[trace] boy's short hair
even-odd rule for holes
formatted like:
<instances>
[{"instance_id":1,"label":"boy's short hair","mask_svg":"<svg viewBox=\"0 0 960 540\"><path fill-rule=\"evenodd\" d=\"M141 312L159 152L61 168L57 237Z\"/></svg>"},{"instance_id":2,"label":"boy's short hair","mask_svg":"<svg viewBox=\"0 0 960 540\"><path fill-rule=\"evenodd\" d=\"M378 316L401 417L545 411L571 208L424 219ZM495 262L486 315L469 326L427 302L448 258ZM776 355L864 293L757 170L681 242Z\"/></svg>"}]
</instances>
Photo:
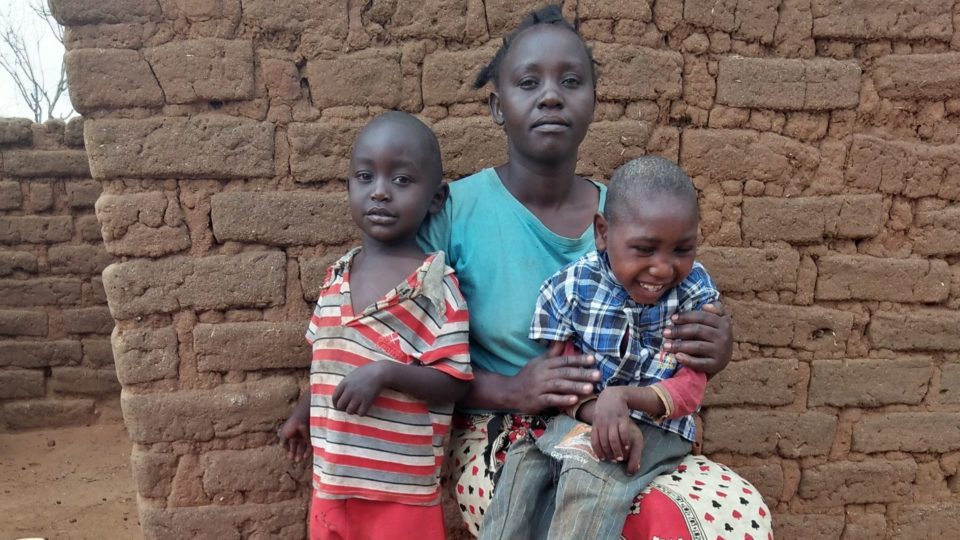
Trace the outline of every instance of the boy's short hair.
<instances>
[{"instance_id":1,"label":"boy's short hair","mask_svg":"<svg viewBox=\"0 0 960 540\"><path fill-rule=\"evenodd\" d=\"M609 182L604 210L604 217L611 222L624 214L634 202L659 194L671 195L691 205L698 216L697 193L689 176L675 163L665 158L657 156L643 156L625 163L614 172Z\"/></svg>"},{"instance_id":2,"label":"boy's short hair","mask_svg":"<svg viewBox=\"0 0 960 540\"><path fill-rule=\"evenodd\" d=\"M414 116L406 112L395 110L389 110L377 116L365 125L357 135L357 141L367 131L382 124L395 124L403 126L411 131L411 136L416 135L415 142L419 144L423 153L424 167L432 179L439 184L443 179L442 159L440 146L436 135L430 127Z\"/></svg>"}]
</instances>

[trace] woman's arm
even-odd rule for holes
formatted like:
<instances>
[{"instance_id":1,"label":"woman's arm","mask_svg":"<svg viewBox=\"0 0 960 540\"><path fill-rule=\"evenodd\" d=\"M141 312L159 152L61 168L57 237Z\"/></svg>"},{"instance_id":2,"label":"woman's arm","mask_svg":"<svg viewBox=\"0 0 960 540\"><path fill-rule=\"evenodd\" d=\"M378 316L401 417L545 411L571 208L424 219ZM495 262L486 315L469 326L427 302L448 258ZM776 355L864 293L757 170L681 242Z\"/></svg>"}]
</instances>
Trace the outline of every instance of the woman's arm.
<instances>
[{"instance_id":1,"label":"woman's arm","mask_svg":"<svg viewBox=\"0 0 960 540\"><path fill-rule=\"evenodd\" d=\"M702 310L682 312L672 317L673 327L665 329L663 349L676 355L678 362L693 369L704 372L711 376L723 370L729 362L732 356L733 343L731 319L721 302L704 305Z\"/></svg>"},{"instance_id":2,"label":"woman's arm","mask_svg":"<svg viewBox=\"0 0 960 540\"><path fill-rule=\"evenodd\" d=\"M582 397L593 393L593 383L599 380L600 372L592 368L594 361L593 356L575 355L560 355L564 345L556 342L544 354L533 359L515 376L506 376L474 368L474 378L466 397L458 403L464 407L515 411L534 414L549 408L571 406Z\"/></svg>"}]
</instances>

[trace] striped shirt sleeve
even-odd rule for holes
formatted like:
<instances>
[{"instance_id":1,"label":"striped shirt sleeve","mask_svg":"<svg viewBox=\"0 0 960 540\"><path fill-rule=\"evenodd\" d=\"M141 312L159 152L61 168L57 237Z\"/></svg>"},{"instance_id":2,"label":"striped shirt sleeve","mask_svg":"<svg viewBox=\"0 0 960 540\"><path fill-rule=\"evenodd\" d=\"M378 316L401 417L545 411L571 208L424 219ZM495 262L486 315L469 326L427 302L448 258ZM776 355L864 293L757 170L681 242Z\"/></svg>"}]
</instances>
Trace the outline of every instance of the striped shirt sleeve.
<instances>
[{"instance_id":1,"label":"striped shirt sleeve","mask_svg":"<svg viewBox=\"0 0 960 540\"><path fill-rule=\"evenodd\" d=\"M419 359L422 364L439 370L455 378L463 380L472 380L473 376L470 364L469 349L469 315L466 303L459 289L458 281L451 273L444 277L443 285L444 289L445 310L444 321L437 333L432 347L422 353Z\"/></svg>"}]
</instances>

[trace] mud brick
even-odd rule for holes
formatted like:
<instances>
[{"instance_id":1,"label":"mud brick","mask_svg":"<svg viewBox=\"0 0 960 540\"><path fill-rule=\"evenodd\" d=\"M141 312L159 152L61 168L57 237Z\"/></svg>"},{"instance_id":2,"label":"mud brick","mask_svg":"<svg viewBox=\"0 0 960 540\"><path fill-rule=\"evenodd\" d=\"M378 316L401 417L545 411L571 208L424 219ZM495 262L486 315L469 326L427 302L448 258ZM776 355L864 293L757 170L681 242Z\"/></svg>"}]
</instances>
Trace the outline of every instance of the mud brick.
<instances>
[{"instance_id":1,"label":"mud brick","mask_svg":"<svg viewBox=\"0 0 960 540\"><path fill-rule=\"evenodd\" d=\"M245 492L251 491L272 492L295 491L299 486L292 475L288 474L288 470L292 468L292 464L287 457L285 450L278 445L264 447L242 450L231 450L207 452L201 456L200 464L203 471L203 483L204 491L211 494L240 491ZM235 474L239 470L246 470L245 474Z\"/></svg>"},{"instance_id":2,"label":"mud brick","mask_svg":"<svg viewBox=\"0 0 960 540\"><path fill-rule=\"evenodd\" d=\"M299 265L301 284L305 300L312 302L316 301L327 270L342 254L337 251L324 257L301 259Z\"/></svg>"},{"instance_id":3,"label":"mud brick","mask_svg":"<svg viewBox=\"0 0 960 540\"><path fill-rule=\"evenodd\" d=\"M0 279L0 305L21 306L58 305L62 306L77 305L81 300L81 281L74 279L50 278L41 278L28 280Z\"/></svg>"},{"instance_id":4,"label":"mud brick","mask_svg":"<svg viewBox=\"0 0 960 540\"><path fill-rule=\"evenodd\" d=\"M332 119L325 119L312 123L295 123L288 126L287 135L291 151L290 162L291 171L298 182L311 182L347 178L349 174L349 156L353 143L363 124L354 120Z\"/></svg>"},{"instance_id":5,"label":"mud brick","mask_svg":"<svg viewBox=\"0 0 960 540\"><path fill-rule=\"evenodd\" d=\"M900 141L890 141L866 135L855 135L849 152L849 160L845 173L846 182L854 187L914 198L937 196L949 199L960 199L960 145L937 145ZM960 54L956 60L960 64Z\"/></svg>"},{"instance_id":6,"label":"mud brick","mask_svg":"<svg viewBox=\"0 0 960 540\"><path fill-rule=\"evenodd\" d=\"M161 107L164 102L163 93L149 65L138 51L125 49L81 49L69 51L64 58L66 71L70 82L69 86L71 102L80 113L94 112L99 109L108 109L138 107Z\"/></svg>"},{"instance_id":7,"label":"mud brick","mask_svg":"<svg viewBox=\"0 0 960 540\"><path fill-rule=\"evenodd\" d=\"M63 310L63 316L64 328L67 333L78 334L110 334L114 326L114 321L110 314L109 309L105 306L98 306L98 307L67 309Z\"/></svg>"},{"instance_id":8,"label":"mud brick","mask_svg":"<svg viewBox=\"0 0 960 540\"><path fill-rule=\"evenodd\" d=\"M156 498L164 498L170 494L171 481L176 471L177 459L176 454L146 451L135 446L131 453L131 468L138 493L143 497Z\"/></svg>"},{"instance_id":9,"label":"mud brick","mask_svg":"<svg viewBox=\"0 0 960 540\"><path fill-rule=\"evenodd\" d=\"M948 299L950 283L950 269L945 261L918 259L889 259L865 256L830 255L818 258L818 276L815 295L818 300L841 300L856 299L898 302L935 303Z\"/></svg>"},{"instance_id":10,"label":"mud brick","mask_svg":"<svg viewBox=\"0 0 960 540\"><path fill-rule=\"evenodd\" d=\"M117 319L127 319L152 313L169 313L188 308L223 310L238 307L263 307L282 304L286 277L286 262L283 254L276 252L250 252L232 256L213 256L200 258L170 257L160 260L137 260L109 265L102 275L112 315Z\"/></svg>"},{"instance_id":11,"label":"mud brick","mask_svg":"<svg viewBox=\"0 0 960 540\"><path fill-rule=\"evenodd\" d=\"M440 50L427 56L423 63L423 101L425 106L454 104L481 101L488 95L485 89L476 90L472 88L477 72L487 64L496 52L495 48L488 45L480 48L461 51L446 51Z\"/></svg>"},{"instance_id":12,"label":"mud brick","mask_svg":"<svg viewBox=\"0 0 960 540\"><path fill-rule=\"evenodd\" d=\"M780 0L730 0L718 2L713 0L687 0L684 2L683 17L684 21L700 26L730 33L735 37L747 40L756 40L766 43L772 43L778 20Z\"/></svg>"},{"instance_id":13,"label":"mud brick","mask_svg":"<svg viewBox=\"0 0 960 540\"><path fill-rule=\"evenodd\" d=\"M834 415L815 412L798 413L774 411L762 411L714 408L706 411L704 415L704 453L727 451L745 455L779 455L790 458L823 455L828 453L832 444L838 420Z\"/></svg>"},{"instance_id":14,"label":"mud brick","mask_svg":"<svg viewBox=\"0 0 960 540\"><path fill-rule=\"evenodd\" d=\"M5 146L10 146L30 143L33 137L31 129L32 121L22 118L0 118L0 145Z\"/></svg>"},{"instance_id":15,"label":"mud brick","mask_svg":"<svg viewBox=\"0 0 960 540\"><path fill-rule=\"evenodd\" d=\"M788 539L819 540L840 540L845 524L843 515L823 514L796 514L778 513L773 520L775 538Z\"/></svg>"},{"instance_id":16,"label":"mud brick","mask_svg":"<svg viewBox=\"0 0 960 540\"><path fill-rule=\"evenodd\" d=\"M960 314L953 310L924 309L906 313L897 313L882 311L873 313L867 335L875 346L897 350L960 351L960 335L957 331L960 326Z\"/></svg>"},{"instance_id":17,"label":"mud brick","mask_svg":"<svg viewBox=\"0 0 960 540\"><path fill-rule=\"evenodd\" d=\"M339 39L347 35L348 10L343 2L338 0L243 0L243 23L264 30L296 30L315 29L326 36Z\"/></svg>"},{"instance_id":18,"label":"mud brick","mask_svg":"<svg viewBox=\"0 0 960 540\"><path fill-rule=\"evenodd\" d=\"M459 178L473 173L487 167L494 166L506 160L506 140L502 129L487 118L446 118L432 126L439 140L445 141L441 148L446 178Z\"/></svg>"},{"instance_id":19,"label":"mud brick","mask_svg":"<svg viewBox=\"0 0 960 540\"><path fill-rule=\"evenodd\" d=\"M48 251L48 259L52 274L58 274L99 275L114 259L105 249L103 245L70 245L66 246L52 246Z\"/></svg>"},{"instance_id":20,"label":"mud brick","mask_svg":"<svg viewBox=\"0 0 960 540\"><path fill-rule=\"evenodd\" d=\"M18 271L23 271L33 273L37 272L38 267L36 256L28 252L8 251L4 251L0 253L0 276L9 275Z\"/></svg>"},{"instance_id":21,"label":"mud brick","mask_svg":"<svg viewBox=\"0 0 960 540\"><path fill-rule=\"evenodd\" d=\"M943 453L960 449L960 412L885 412L879 413L865 414L853 427L852 451L870 453L895 451L902 452Z\"/></svg>"},{"instance_id":22,"label":"mud brick","mask_svg":"<svg viewBox=\"0 0 960 540\"><path fill-rule=\"evenodd\" d=\"M89 365L100 367L110 366L110 370L115 372L114 362L111 341L107 339L96 339L86 338L81 340L82 345L84 362Z\"/></svg>"},{"instance_id":23,"label":"mud brick","mask_svg":"<svg viewBox=\"0 0 960 540\"><path fill-rule=\"evenodd\" d=\"M245 433L273 431L280 420L286 417L299 394L299 389L294 379L277 377L239 384L225 384L209 390L183 390L171 393L137 394L125 389L120 396L126 425L132 441L144 444L182 440L208 441L216 437L229 437Z\"/></svg>"},{"instance_id":24,"label":"mud brick","mask_svg":"<svg viewBox=\"0 0 960 540\"><path fill-rule=\"evenodd\" d=\"M162 13L160 3L153 0L53 0L50 4L54 17L63 25L77 25L103 23L144 22L159 19Z\"/></svg>"},{"instance_id":25,"label":"mud brick","mask_svg":"<svg viewBox=\"0 0 960 540\"><path fill-rule=\"evenodd\" d=\"M373 8L367 11L366 15L372 21L382 25L391 35L400 38L418 38L435 39L439 37L454 40L462 39L465 34L467 19L468 0L425 0L416 2L391 2L375 3Z\"/></svg>"},{"instance_id":26,"label":"mud brick","mask_svg":"<svg viewBox=\"0 0 960 540\"><path fill-rule=\"evenodd\" d=\"M28 216L0 217L0 243L5 244L34 243L38 244L64 242L70 240L73 236L73 222L71 216Z\"/></svg>"},{"instance_id":27,"label":"mud brick","mask_svg":"<svg viewBox=\"0 0 960 540\"><path fill-rule=\"evenodd\" d=\"M896 540L905 540L919 538L947 538L956 533L960 528L960 504L953 502L940 502L925 504L907 504L901 507L893 521L893 533L890 537Z\"/></svg>"},{"instance_id":28,"label":"mud brick","mask_svg":"<svg viewBox=\"0 0 960 540\"><path fill-rule=\"evenodd\" d=\"M697 250L697 258L707 269L722 292L740 291L778 291L783 290L796 291L800 257L796 250L771 249L703 247Z\"/></svg>"},{"instance_id":29,"label":"mud brick","mask_svg":"<svg viewBox=\"0 0 960 540\"><path fill-rule=\"evenodd\" d=\"M104 195L97 201L96 210L98 218L102 224L103 236L107 251L115 255L123 255L157 257L167 254L180 252L190 247L190 235L175 193L152 192L117 195L110 194Z\"/></svg>"},{"instance_id":30,"label":"mud brick","mask_svg":"<svg viewBox=\"0 0 960 540\"><path fill-rule=\"evenodd\" d=\"M0 341L0 367L10 366L26 368L39 368L75 364L79 363L81 359L81 345L79 341L61 340L54 341Z\"/></svg>"},{"instance_id":31,"label":"mud brick","mask_svg":"<svg viewBox=\"0 0 960 540\"><path fill-rule=\"evenodd\" d=\"M90 177L90 171L86 153L81 150L11 150L3 152L3 158L0 162L0 173L11 176L20 177Z\"/></svg>"},{"instance_id":32,"label":"mud brick","mask_svg":"<svg viewBox=\"0 0 960 540\"><path fill-rule=\"evenodd\" d=\"M44 374L43 370L35 369L30 370L18 369L4 369L0 371L0 399L18 399L42 397L45 393L44 386Z\"/></svg>"},{"instance_id":33,"label":"mud brick","mask_svg":"<svg viewBox=\"0 0 960 540\"><path fill-rule=\"evenodd\" d=\"M296 499L270 504L245 504L234 506L211 505L207 506L160 508L144 505L139 509L143 533L146 540L157 540L167 538L199 538L222 539L247 538L270 538L280 540L297 540L306 537L307 507L303 501Z\"/></svg>"},{"instance_id":34,"label":"mud brick","mask_svg":"<svg viewBox=\"0 0 960 540\"><path fill-rule=\"evenodd\" d=\"M28 310L0 310L0 335L13 336L47 336L47 315L44 311Z\"/></svg>"},{"instance_id":35,"label":"mud brick","mask_svg":"<svg viewBox=\"0 0 960 540\"><path fill-rule=\"evenodd\" d=\"M790 346L806 350L821 351L842 351L851 333L854 319L853 313L822 307L802 307L726 299L725 302L733 314L734 334L737 340L755 344L783 347Z\"/></svg>"},{"instance_id":36,"label":"mud brick","mask_svg":"<svg viewBox=\"0 0 960 540\"><path fill-rule=\"evenodd\" d=\"M252 98L254 94L254 59L252 42L248 40L231 40L208 38L172 42L145 50L144 54L159 82L167 102L179 104L212 100L239 100Z\"/></svg>"},{"instance_id":37,"label":"mud brick","mask_svg":"<svg viewBox=\"0 0 960 540\"><path fill-rule=\"evenodd\" d=\"M932 0L918 3L911 0L885 0L881 2L863 2L856 0L811 0L813 19L813 36L817 38L848 38L871 39L885 38L904 39L916 39L933 38L948 41L953 35L951 16L952 2L948 0Z\"/></svg>"},{"instance_id":38,"label":"mud brick","mask_svg":"<svg viewBox=\"0 0 960 540\"><path fill-rule=\"evenodd\" d=\"M139 120L114 119L86 120L85 131L91 171L96 179L126 177L165 178L178 177L233 178L264 177L274 174L274 127L272 123L214 115L202 115L190 118L155 118Z\"/></svg>"},{"instance_id":39,"label":"mud brick","mask_svg":"<svg viewBox=\"0 0 960 540\"><path fill-rule=\"evenodd\" d=\"M593 47L594 56L603 68L603 76L598 80L597 94L598 98L605 101L633 101L646 99L680 98L682 91L682 80L683 57L679 52L638 47L625 47L619 44L595 43Z\"/></svg>"},{"instance_id":40,"label":"mud brick","mask_svg":"<svg viewBox=\"0 0 960 540\"><path fill-rule=\"evenodd\" d=\"M796 398L796 389L801 380L797 360L788 359L759 358L729 363L725 369L712 378L709 382L703 404L707 406L753 404L764 405L786 405L794 402Z\"/></svg>"},{"instance_id":41,"label":"mud brick","mask_svg":"<svg viewBox=\"0 0 960 540\"><path fill-rule=\"evenodd\" d=\"M787 110L821 110L851 108L858 105L861 69L856 62L827 59L808 60L729 57L720 60L717 81L717 103L736 107Z\"/></svg>"},{"instance_id":42,"label":"mud brick","mask_svg":"<svg viewBox=\"0 0 960 540\"><path fill-rule=\"evenodd\" d=\"M221 242L231 240L279 245L342 244L356 237L356 231L351 219L346 193L320 193L307 191L266 193L252 192L218 193L211 198L211 219L215 236Z\"/></svg>"},{"instance_id":43,"label":"mud brick","mask_svg":"<svg viewBox=\"0 0 960 540\"><path fill-rule=\"evenodd\" d=\"M254 370L285 368L307 368L310 362L310 350L304 338L304 334L308 321L276 323L266 322L212 324L199 324L194 329L194 352L197 358L197 370L204 371Z\"/></svg>"},{"instance_id":44,"label":"mud brick","mask_svg":"<svg viewBox=\"0 0 960 540\"><path fill-rule=\"evenodd\" d=\"M115 370L111 368L101 369L93 369L85 367L64 367L60 368L53 368L50 383L51 389L55 392L63 394L114 395L120 391L120 384Z\"/></svg>"},{"instance_id":45,"label":"mud brick","mask_svg":"<svg viewBox=\"0 0 960 540\"><path fill-rule=\"evenodd\" d=\"M20 183L11 181L0 181L0 210L7 210L20 208L23 202L23 195Z\"/></svg>"},{"instance_id":46,"label":"mud brick","mask_svg":"<svg viewBox=\"0 0 960 540\"><path fill-rule=\"evenodd\" d=\"M307 65L307 73L313 104L320 109L343 105L376 106L393 109L401 104L401 83L400 50L395 48L382 48L370 49L342 55L333 59L320 59L309 61Z\"/></svg>"},{"instance_id":47,"label":"mud brick","mask_svg":"<svg viewBox=\"0 0 960 540\"><path fill-rule=\"evenodd\" d=\"M839 461L804 469L798 493L801 498L814 500L815 504L829 507L850 504L861 504L895 502L905 499L912 493L914 480L917 474L917 463L911 459L903 459L890 461L870 459L861 462Z\"/></svg>"},{"instance_id":48,"label":"mud brick","mask_svg":"<svg viewBox=\"0 0 960 540\"><path fill-rule=\"evenodd\" d=\"M949 206L943 210L918 212L914 219L914 226L910 232L916 253L927 256L936 256L960 254L960 206Z\"/></svg>"},{"instance_id":49,"label":"mud brick","mask_svg":"<svg viewBox=\"0 0 960 540\"><path fill-rule=\"evenodd\" d=\"M8 427L15 429L45 428L60 427L75 427L88 425L94 420L94 407L95 401L91 399L59 399L45 399L14 401L0 405L0 417L4 418Z\"/></svg>"},{"instance_id":50,"label":"mud brick","mask_svg":"<svg viewBox=\"0 0 960 540\"><path fill-rule=\"evenodd\" d=\"M125 385L135 384L157 380L174 378L178 375L179 356L177 334L172 326L158 329L132 329L122 330L116 327L113 331L111 340L118 379Z\"/></svg>"},{"instance_id":51,"label":"mud brick","mask_svg":"<svg viewBox=\"0 0 960 540\"><path fill-rule=\"evenodd\" d=\"M101 183L87 179L86 181L71 181L65 182L65 187L67 195L69 207L78 209L83 208L93 208L102 191Z\"/></svg>"},{"instance_id":52,"label":"mud brick","mask_svg":"<svg viewBox=\"0 0 960 540\"><path fill-rule=\"evenodd\" d=\"M826 405L839 406L874 407L891 404L920 404L926 394L934 370L932 359L928 357L915 357L911 358L881 359L817 360L812 361L812 372L808 398L810 407Z\"/></svg>"},{"instance_id":53,"label":"mud brick","mask_svg":"<svg viewBox=\"0 0 960 540\"><path fill-rule=\"evenodd\" d=\"M680 163L686 172L693 177L704 177L714 182L731 181L743 182L753 180L764 182L777 182L788 176L798 182L810 182L815 178L821 164L820 152L812 146L772 133L758 133L750 130L724 129L685 129L682 135Z\"/></svg>"},{"instance_id":54,"label":"mud brick","mask_svg":"<svg viewBox=\"0 0 960 540\"><path fill-rule=\"evenodd\" d=\"M797 243L820 243L824 237L849 238L865 238L878 235L887 217L883 209L883 198L879 195L845 195L847 196L782 198L769 197L755 198L744 198L742 208L743 215L742 226L744 238L752 240L780 240Z\"/></svg>"}]
</instances>

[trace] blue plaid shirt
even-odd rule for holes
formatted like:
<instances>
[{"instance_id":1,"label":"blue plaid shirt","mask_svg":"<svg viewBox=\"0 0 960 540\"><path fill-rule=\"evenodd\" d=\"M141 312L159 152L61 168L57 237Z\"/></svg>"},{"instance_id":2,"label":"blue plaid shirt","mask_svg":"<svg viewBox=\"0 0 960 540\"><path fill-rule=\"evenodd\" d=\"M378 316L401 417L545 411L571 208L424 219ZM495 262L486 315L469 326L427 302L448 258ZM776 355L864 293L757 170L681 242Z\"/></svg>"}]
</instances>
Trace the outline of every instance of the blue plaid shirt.
<instances>
[{"instance_id":1,"label":"blue plaid shirt","mask_svg":"<svg viewBox=\"0 0 960 540\"><path fill-rule=\"evenodd\" d=\"M598 393L608 386L622 385L645 386L670 378L679 367L673 354L661 354L664 328L672 324L669 318L675 313L699 309L705 304L718 301L719 293L704 267L696 261L689 275L680 284L667 291L655 305L641 305L634 302L612 272L607 254L594 251L565 267L546 281L541 287L530 331L531 339L547 341L571 341L579 350L595 356L602 378L595 388ZM691 442L695 440L696 426L692 415L660 422L639 411L632 411L631 415L636 419L679 434ZM621 341L629 335L625 355L621 356Z\"/></svg>"}]
</instances>

